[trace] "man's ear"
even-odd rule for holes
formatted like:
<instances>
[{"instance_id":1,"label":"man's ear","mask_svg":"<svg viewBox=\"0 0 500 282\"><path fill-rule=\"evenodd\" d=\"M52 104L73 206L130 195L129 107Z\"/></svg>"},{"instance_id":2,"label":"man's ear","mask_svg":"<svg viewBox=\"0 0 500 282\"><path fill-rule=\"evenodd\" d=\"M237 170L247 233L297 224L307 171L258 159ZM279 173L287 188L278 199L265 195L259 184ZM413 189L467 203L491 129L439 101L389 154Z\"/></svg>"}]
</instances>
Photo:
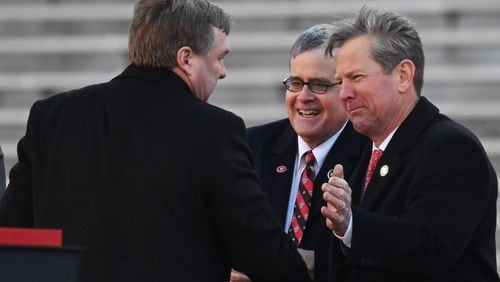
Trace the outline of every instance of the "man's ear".
<instances>
[{"instance_id":1,"label":"man's ear","mask_svg":"<svg viewBox=\"0 0 500 282\"><path fill-rule=\"evenodd\" d=\"M191 60L194 54L191 48L187 46L183 46L177 51L176 62L177 60L177 65L186 75L190 76L191 72Z\"/></svg>"},{"instance_id":2,"label":"man's ear","mask_svg":"<svg viewBox=\"0 0 500 282\"><path fill-rule=\"evenodd\" d=\"M413 80L415 73L415 66L414 64L411 60L405 59L400 62L400 63L397 69L398 73L396 74L399 76L399 80L398 89L400 93L403 93L407 91L413 84Z\"/></svg>"}]
</instances>

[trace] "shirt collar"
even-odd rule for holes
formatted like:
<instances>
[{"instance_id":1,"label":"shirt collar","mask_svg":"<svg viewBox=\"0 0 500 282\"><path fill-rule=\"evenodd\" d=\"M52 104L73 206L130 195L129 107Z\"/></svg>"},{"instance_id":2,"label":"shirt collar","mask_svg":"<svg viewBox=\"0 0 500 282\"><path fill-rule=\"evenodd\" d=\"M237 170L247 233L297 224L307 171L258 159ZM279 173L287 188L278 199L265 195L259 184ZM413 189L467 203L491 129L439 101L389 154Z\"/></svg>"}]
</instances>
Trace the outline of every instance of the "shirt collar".
<instances>
[{"instance_id":1,"label":"shirt collar","mask_svg":"<svg viewBox=\"0 0 500 282\"><path fill-rule=\"evenodd\" d=\"M384 151L386 151L385 150L392 138L398 128L397 126L389 135L388 135L380 145L378 148L375 145L375 143L372 143L372 151L377 150L375 149L380 149Z\"/></svg>"},{"instance_id":2,"label":"shirt collar","mask_svg":"<svg viewBox=\"0 0 500 282\"><path fill-rule=\"evenodd\" d=\"M321 167L327 155L331 148L334 144L345 127L347 123L346 122L341 129L318 146L312 150L316 160L317 167ZM307 143L301 138L303 137L298 136L298 153L297 157L300 163L302 155L311 149Z\"/></svg>"}]
</instances>

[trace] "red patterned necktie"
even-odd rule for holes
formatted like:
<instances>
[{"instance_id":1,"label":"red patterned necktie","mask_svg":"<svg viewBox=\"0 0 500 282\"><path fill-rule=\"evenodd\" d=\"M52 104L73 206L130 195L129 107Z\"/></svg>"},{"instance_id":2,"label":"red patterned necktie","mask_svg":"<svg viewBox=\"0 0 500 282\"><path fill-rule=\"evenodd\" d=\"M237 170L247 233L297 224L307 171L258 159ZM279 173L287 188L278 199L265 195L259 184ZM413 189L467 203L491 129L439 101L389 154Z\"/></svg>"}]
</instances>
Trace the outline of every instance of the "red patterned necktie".
<instances>
[{"instance_id":1,"label":"red patterned necktie","mask_svg":"<svg viewBox=\"0 0 500 282\"><path fill-rule=\"evenodd\" d=\"M307 219L309 215L309 208L311 204L311 197L312 197L315 174L314 169L315 157L311 150L305 153L306 166L302 172L296 199L294 207L294 211L290 228L288 234L291 240L295 242L298 247L301 242L304 231L306 227Z\"/></svg>"},{"instance_id":2,"label":"red patterned necktie","mask_svg":"<svg viewBox=\"0 0 500 282\"><path fill-rule=\"evenodd\" d=\"M379 149L377 149L373 151L371 156L365 180L364 191L366 191L366 189L372 177L373 173L374 170L379 160L383 153L383 150Z\"/></svg>"}]
</instances>

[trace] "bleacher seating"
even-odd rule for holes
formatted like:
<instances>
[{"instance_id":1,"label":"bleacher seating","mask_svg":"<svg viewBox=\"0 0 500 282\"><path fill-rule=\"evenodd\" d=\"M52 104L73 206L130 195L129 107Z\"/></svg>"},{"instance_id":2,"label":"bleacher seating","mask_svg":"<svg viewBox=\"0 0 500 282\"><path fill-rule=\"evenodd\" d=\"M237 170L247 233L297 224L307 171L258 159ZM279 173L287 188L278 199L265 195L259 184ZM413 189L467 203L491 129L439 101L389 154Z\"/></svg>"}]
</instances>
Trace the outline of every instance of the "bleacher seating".
<instances>
[{"instance_id":1,"label":"bleacher seating","mask_svg":"<svg viewBox=\"0 0 500 282\"><path fill-rule=\"evenodd\" d=\"M404 13L416 23L424 44L426 55L425 83L423 93L438 105L443 112L465 124L480 137L498 172L500 168L500 97L500 7L498 0L374 0L370 1L354 0L329 1L325 0L222 0L216 1L234 17L236 24L228 38L233 52L227 57L228 77L220 82L210 102L232 110L243 117L249 126L285 117L281 80L288 74L289 48L298 34L311 25L332 21L355 12L365 3L373 7L389 9ZM6 156L6 166L9 170L16 160L16 143L23 134L29 108L34 101L61 91L109 80L127 65L127 34L133 8L134 0L22 0L5 0L0 3L0 102L0 144Z\"/></svg>"}]
</instances>

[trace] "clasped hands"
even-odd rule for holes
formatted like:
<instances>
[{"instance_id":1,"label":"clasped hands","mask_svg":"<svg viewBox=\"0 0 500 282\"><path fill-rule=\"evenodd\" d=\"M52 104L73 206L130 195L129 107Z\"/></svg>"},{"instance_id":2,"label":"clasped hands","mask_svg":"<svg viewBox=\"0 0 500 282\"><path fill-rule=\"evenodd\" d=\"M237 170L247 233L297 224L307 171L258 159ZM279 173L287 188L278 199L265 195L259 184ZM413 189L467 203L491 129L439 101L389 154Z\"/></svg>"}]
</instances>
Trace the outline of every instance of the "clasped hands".
<instances>
[{"instance_id":1,"label":"clasped hands","mask_svg":"<svg viewBox=\"0 0 500 282\"><path fill-rule=\"evenodd\" d=\"M328 181L322 185L323 197L327 204L327 206L322 207L321 210L322 215L326 217L326 226L338 236L343 237L349 225L351 214L351 196L352 192L350 186L344 178L342 165L338 164L334 168L332 177L330 177Z\"/></svg>"}]
</instances>

